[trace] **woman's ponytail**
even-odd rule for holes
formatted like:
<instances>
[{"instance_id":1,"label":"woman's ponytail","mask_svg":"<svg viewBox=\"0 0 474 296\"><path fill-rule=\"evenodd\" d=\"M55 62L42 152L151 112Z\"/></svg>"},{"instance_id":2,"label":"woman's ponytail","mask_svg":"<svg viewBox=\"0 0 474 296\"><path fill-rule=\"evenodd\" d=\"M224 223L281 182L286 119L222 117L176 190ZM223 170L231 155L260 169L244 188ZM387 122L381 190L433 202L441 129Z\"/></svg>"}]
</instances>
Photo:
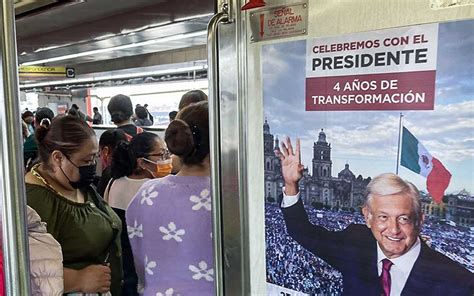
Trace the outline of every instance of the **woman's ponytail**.
<instances>
[{"instance_id":1,"label":"woman's ponytail","mask_svg":"<svg viewBox=\"0 0 474 296\"><path fill-rule=\"evenodd\" d=\"M117 179L129 175L133 172L132 159L133 158L130 151L130 146L129 142L125 141L121 141L116 147L112 155L112 161L111 166L112 178Z\"/></svg>"}]
</instances>

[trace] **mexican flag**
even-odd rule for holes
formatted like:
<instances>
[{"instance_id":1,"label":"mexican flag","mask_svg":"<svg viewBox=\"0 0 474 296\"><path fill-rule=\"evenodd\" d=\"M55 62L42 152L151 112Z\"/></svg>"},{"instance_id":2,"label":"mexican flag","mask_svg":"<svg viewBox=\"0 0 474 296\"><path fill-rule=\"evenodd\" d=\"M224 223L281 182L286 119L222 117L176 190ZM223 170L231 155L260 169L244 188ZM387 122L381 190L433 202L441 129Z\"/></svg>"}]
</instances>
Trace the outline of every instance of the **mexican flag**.
<instances>
[{"instance_id":1,"label":"mexican flag","mask_svg":"<svg viewBox=\"0 0 474 296\"><path fill-rule=\"evenodd\" d=\"M435 202L441 203L444 193L450 182L451 176L450 172L446 169L440 161L432 156L420 142L403 126L402 138L401 165L427 178L427 190Z\"/></svg>"}]
</instances>

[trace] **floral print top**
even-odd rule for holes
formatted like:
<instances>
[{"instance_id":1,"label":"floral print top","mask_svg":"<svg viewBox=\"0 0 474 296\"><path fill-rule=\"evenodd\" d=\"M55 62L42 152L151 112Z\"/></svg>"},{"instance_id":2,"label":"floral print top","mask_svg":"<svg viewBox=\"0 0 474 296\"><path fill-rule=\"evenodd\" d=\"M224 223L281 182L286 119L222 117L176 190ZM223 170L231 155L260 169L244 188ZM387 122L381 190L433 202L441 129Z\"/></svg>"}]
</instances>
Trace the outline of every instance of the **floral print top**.
<instances>
[{"instance_id":1,"label":"floral print top","mask_svg":"<svg viewBox=\"0 0 474 296\"><path fill-rule=\"evenodd\" d=\"M210 181L210 177L186 176L178 176L170 175L166 177L149 181L143 185L129 205L126 212L127 228L139 282L139 294L144 295L162 296L181 295L215 295L214 282Z\"/></svg>"}]
</instances>

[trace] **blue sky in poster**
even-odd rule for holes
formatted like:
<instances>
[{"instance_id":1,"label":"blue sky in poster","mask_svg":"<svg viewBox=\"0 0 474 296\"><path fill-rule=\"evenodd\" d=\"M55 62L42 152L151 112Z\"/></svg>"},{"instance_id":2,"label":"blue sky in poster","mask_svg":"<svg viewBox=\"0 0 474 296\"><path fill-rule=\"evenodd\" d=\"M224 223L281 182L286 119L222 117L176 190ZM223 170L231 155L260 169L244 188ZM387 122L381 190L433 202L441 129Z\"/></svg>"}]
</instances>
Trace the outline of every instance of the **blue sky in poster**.
<instances>
[{"instance_id":1,"label":"blue sky in poster","mask_svg":"<svg viewBox=\"0 0 474 296\"><path fill-rule=\"evenodd\" d=\"M265 116L269 121L271 132L281 139L287 135L293 138L298 137L302 140L302 163L311 169L312 150L313 142L317 140L318 133L323 128L332 147L333 176L343 169L347 162L355 175L372 176L385 172L395 172L397 151L399 111L367 111L305 112L305 40L263 46L262 51L263 91ZM456 193L464 188L474 194L474 64L474 20L440 24L439 31L435 107L435 111L404 111L404 125L417 137L433 156L439 159L453 175L450 185L446 191ZM426 179L400 166L400 175L413 182L422 190L426 190Z\"/></svg>"}]
</instances>

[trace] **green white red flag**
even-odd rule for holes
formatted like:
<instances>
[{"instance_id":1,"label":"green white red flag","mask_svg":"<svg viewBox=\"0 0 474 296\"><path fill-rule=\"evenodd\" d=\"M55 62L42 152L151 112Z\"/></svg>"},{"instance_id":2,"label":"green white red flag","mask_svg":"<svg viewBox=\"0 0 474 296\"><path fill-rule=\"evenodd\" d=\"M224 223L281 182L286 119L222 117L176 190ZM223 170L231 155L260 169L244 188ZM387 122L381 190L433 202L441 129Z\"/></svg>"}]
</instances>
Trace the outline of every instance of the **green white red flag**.
<instances>
[{"instance_id":1,"label":"green white red flag","mask_svg":"<svg viewBox=\"0 0 474 296\"><path fill-rule=\"evenodd\" d=\"M438 159L432 156L422 144L418 140L414 135L409 132L407 128L403 127L402 138L401 165L409 169L414 172L426 177L427 181L427 190L435 202L441 203L446 189L449 185L451 178L451 174Z\"/></svg>"}]
</instances>

